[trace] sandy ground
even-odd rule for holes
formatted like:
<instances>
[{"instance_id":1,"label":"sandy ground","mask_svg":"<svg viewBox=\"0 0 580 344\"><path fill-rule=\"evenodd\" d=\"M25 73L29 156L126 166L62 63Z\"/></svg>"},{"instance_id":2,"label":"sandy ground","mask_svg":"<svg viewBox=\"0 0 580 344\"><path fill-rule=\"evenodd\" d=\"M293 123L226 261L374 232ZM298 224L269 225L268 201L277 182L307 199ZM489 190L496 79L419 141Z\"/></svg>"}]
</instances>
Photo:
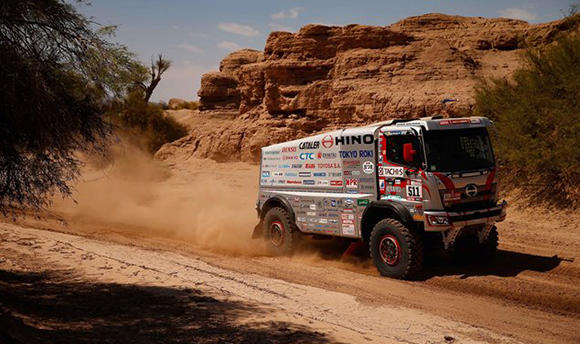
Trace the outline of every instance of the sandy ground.
<instances>
[{"instance_id":1,"label":"sandy ground","mask_svg":"<svg viewBox=\"0 0 580 344\"><path fill-rule=\"evenodd\" d=\"M0 330L1 334L18 342L70 342L82 335L84 341L189 342L409 342L413 343L482 342L576 343L580 341L580 268L577 259L580 249L579 214L535 209L509 209L507 220L499 225L500 253L491 263L459 266L438 255L428 257L424 277L418 282L398 281L380 277L363 251L345 260L340 259L344 245L333 241L308 241L291 257L268 257L259 243L248 238L256 221L254 207L258 174L256 166L240 163L219 164L211 161L182 158L166 165L154 163L134 152L129 153L130 159L122 159L103 171L88 172L77 188L76 202L58 201L52 212L40 220L31 218L0 226L0 299L2 322L13 331Z\"/></svg>"}]
</instances>

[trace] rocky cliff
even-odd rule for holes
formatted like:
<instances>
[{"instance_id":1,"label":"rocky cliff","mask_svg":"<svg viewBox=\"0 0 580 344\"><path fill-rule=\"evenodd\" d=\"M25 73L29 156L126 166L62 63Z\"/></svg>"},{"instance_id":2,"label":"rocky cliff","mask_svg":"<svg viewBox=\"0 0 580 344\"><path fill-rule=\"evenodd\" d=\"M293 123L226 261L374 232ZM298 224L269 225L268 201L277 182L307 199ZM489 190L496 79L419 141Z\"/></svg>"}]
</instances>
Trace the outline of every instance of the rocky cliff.
<instances>
[{"instance_id":1,"label":"rocky cliff","mask_svg":"<svg viewBox=\"0 0 580 344\"><path fill-rule=\"evenodd\" d=\"M482 78L509 76L520 64L519 54L524 47L551 43L560 31L570 29L564 21L533 25L521 20L476 18L433 14L405 19L389 26L379 27L356 25L333 27L318 25L306 25L298 33L272 32L268 37L264 51L242 50L230 54L221 61L220 71L203 74L199 93L201 111L192 115L193 125L189 136L162 148L156 156L165 160L179 150L196 157L207 157L220 161L236 160L257 161L262 146L343 126L364 124L391 118L416 117L441 113L449 116L468 115L472 112L474 85Z\"/></svg>"}]
</instances>

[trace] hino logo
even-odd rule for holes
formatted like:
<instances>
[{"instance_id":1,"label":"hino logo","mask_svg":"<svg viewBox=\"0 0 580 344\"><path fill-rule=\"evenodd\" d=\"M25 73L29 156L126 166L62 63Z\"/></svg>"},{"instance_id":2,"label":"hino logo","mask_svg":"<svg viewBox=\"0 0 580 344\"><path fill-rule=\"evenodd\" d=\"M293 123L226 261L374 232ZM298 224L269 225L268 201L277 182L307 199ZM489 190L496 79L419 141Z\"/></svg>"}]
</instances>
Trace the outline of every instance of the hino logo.
<instances>
[{"instance_id":1,"label":"hino logo","mask_svg":"<svg viewBox=\"0 0 580 344\"><path fill-rule=\"evenodd\" d=\"M478 189L476 185L474 184L470 184L465 187L465 192L468 197L474 197L477 195L478 191Z\"/></svg>"},{"instance_id":2,"label":"hino logo","mask_svg":"<svg viewBox=\"0 0 580 344\"><path fill-rule=\"evenodd\" d=\"M335 142L337 145L340 144L344 145L359 144L363 143L366 144L372 144L374 141L374 136L371 134L367 134L365 135L361 135L343 136L335 137Z\"/></svg>"}]
</instances>

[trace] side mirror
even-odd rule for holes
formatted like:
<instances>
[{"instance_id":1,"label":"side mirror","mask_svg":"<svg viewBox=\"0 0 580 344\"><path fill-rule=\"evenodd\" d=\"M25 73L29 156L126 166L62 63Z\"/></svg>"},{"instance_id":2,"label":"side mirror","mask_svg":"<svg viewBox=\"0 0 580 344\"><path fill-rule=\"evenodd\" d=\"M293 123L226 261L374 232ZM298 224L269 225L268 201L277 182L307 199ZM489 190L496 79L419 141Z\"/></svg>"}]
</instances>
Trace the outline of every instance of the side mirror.
<instances>
[{"instance_id":1,"label":"side mirror","mask_svg":"<svg viewBox=\"0 0 580 344\"><path fill-rule=\"evenodd\" d=\"M405 162L409 163L413 163L415 160L415 158L414 157L417 152L417 151L413 149L413 144L411 143L407 143L403 144L403 158Z\"/></svg>"}]
</instances>

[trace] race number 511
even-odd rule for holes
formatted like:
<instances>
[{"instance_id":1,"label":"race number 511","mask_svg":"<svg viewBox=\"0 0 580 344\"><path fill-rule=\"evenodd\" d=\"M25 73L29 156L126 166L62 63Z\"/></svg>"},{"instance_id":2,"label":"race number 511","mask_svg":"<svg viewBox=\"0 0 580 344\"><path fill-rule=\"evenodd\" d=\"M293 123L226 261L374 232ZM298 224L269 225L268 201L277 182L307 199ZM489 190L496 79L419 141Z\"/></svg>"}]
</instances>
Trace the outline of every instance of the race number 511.
<instances>
[{"instance_id":1,"label":"race number 511","mask_svg":"<svg viewBox=\"0 0 580 344\"><path fill-rule=\"evenodd\" d=\"M406 188L407 197L422 197L421 189L421 185L407 185Z\"/></svg>"}]
</instances>

